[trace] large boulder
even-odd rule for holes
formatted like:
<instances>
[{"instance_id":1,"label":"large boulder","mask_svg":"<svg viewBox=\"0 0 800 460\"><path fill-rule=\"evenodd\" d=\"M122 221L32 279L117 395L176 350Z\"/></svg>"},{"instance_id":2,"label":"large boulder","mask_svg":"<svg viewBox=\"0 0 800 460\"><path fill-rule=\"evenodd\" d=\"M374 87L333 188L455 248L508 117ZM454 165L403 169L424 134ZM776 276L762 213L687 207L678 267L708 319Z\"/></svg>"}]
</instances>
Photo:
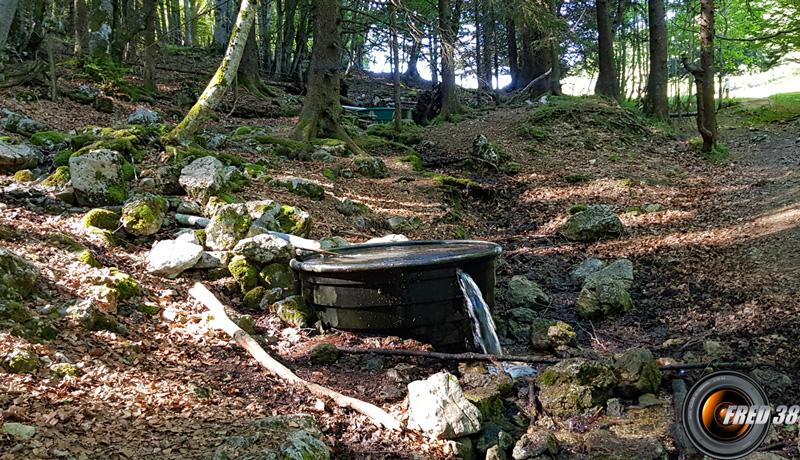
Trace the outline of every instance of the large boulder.
<instances>
[{"instance_id":1,"label":"large boulder","mask_svg":"<svg viewBox=\"0 0 800 460\"><path fill-rule=\"evenodd\" d=\"M612 367L607 363L580 358L571 358L544 369L540 374L537 380L540 390L539 398L543 408L553 415L568 417L578 415L588 408L605 403L617 383L617 379Z\"/></svg>"},{"instance_id":2,"label":"large boulder","mask_svg":"<svg viewBox=\"0 0 800 460\"><path fill-rule=\"evenodd\" d=\"M453 439L476 433L481 430L481 415L480 410L466 399L457 378L447 372L440 372L424 380L415 381L408 384L408 399L409 427L418 429L433 438Z\"/></svg>"},{"instance_id":3,"label":"large boulder","mask_svg":"<svg viewBox=\"0 0 800 460\"><path fill-rule=\"evenodd\" d=\"M206 228L206 245L213 250L230 250L234 248L238 242L246 236L251 226L252 219L247 207L245 204L228 204L218 208Z\"/></svg>"},{"instance_id":4,"label":"large boulder","mask_svg":"<svg viewBox=\"0 0 800 460\"><path fill-rule=\"evenodd\" d=\"M564 237L571 241L588 242L593 242L605 239L614 238L621 236L624 230L622 222L609 206L601 205L590 205L588 206L578 206L573 209L574 213L569 218L559 231Z\"/></svg>"},{"instance_id":5,"label":"large boulder","mask_svg":"<svg viewBox=\"0 0 800 460\"><path fill-rule=\"evenodd\" d=\"M98 149L79 156L73 155L69 160L70 177L78 203L84 206L101 205L119 205L128 197L128 187L124 177L122 166L125 162L123 158L118 152L105 149Z\"/></svg>"},{"instance_id":6,"label":"large boulder","mask_svg":"<svg viewBox=\"0 0 800 460\"><path fill-rule=\"evenodd\" d=\"M628 290L633 284L633 266L629 259L619 259L602 269L587 276L584 282L576 304L579 315L588 318L598 318L609 315L628 311L632 309L634 305Z\"/></svg>"},{"instance_id":7,"label":"large boulder","mask_svg":"<svg viewBox=\"0 0 800 460\"><path fill-rule=\"evenodd\" d=\"M178 238L174 240L165 240L157 242L152 248L147 257L147 269L150 273L170 278L175 278L184 271L195 266L202 256L204 252L203 247L198 244L185 238Z\"/></svg>"},{"instance_id":8,"label":"large boulder","mask_svg":"<svg viewBox=\"0 0 800 460\"><path fill-rule=\"evenodd\" d=\"M204 202L212 195L223 190L228 182L228 176L226 167L221 161L212 156L205 156L195 160L182 169L178 181L187 193L190 196Z\"/></svg>"},{"instance_id":9,"label":"large boulder","mask_svg":"<svg viewBox=\"0 0 800 460\"><path fill-rule=\"evenodd\" d=\"M383 178L388 177L389 174L385 162L380 158L364 154L354 157L353 161L356 172L363 176L371 178Z\"/></svg>"},{"instance_id":10,"label":"large boulder","mask_svg":"<svg viewBox=\"0 0 800 460\"><path fill-rule=\"evenodd\" d=\"M0 140L0 172L7 173L12 173L18 171L36 167L41 160L42 156L40 151L35 147L25 144L11 144Z\"/></svg>"},{"instance_id":11,"label":"large boulder","mask_svg":"<svg viewBox=\"0 0 800 460\"><path fill-rule=\"evenodd\" d=\"M123 207L120 221L124 229L129 233L136 236L147 236L157 233L160 229L164 221L169 205L166 199L162 197L148 193L143 193L135 196L128 200Z\"/></svg>"},{"instance_id":12,"label":"large boulder","mask_svg":"<svg viewBox=\"0 0 800 460\"><path fill-rule=\"evenodd\" d=\"M506 297L508 301L512 306L533 308L536 307L546 306L550 300L548 295L541 289L537 283L529 280L524 276L520 275L515 275L509 282L506 292Z\"/></svg>"},{"instance_id":13,"label":"large boulder","mask_svg":"<svg viewBox=\"0 0 800 460\"><path fill-rule=\"evenodd\" d=\"M262 265L277 262L287 263L293 256L293 246L286 240L270 234L260 234L253 237L240 240L233 249L234 253L244 256L251 261Z\"/></svg>"},{"instance_id":14,"label":"large boulder","mask_svg":"<svg viewBox=\"0 0 800 460\"><path fill-rule=\"evenodd\" d=\"M255 420L250 426L246 433L228 437L215 451L212 460L255 459L318 460L327 460L331 458L331 450L322 440L322 432L313 417L309 415L282 415Z\"/></svg>"},{"instance_id":15,"label":"large boulder","mask_svg":"<svg viewBox=\"0 0 800 460\"><path fill-rule=\"evenodd\" d=\"M19 300L30 295L33 291L39 276L39 270L31 264L14 253L4 248L0 248L0 300Z\"/></svg>"},{"instance_id":16,"label":"large boulder","mask_svg":"<svg viewBox=\"0 0 800 460\"><path fill-rule=\"evenodd\" d=\"M32 119L6 109L2 109L2 114L4 117L0 122L0 126L6 131L24 135L29 137L38 132L48 130L47 126Z\"/></svg>"}]
</instances>

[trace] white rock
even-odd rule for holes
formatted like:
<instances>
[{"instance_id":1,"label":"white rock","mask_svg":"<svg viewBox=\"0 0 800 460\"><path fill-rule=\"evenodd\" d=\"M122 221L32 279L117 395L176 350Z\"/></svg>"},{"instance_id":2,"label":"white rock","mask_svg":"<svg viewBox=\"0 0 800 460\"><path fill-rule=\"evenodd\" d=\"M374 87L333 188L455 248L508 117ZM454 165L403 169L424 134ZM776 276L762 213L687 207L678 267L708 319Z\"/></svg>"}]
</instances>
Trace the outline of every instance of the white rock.
<instances>
[{"instance_id":1,"label":"white rock","mask_svg":"<svg viewBox=\"0 0 800 460\"><path fill-rule=\"evenodd\" d=\"M188 241L174 240L164 240L156 243L151 250L147 257L148 266L147 267L148 272L169 278L174 278L187 269L191 268L196 264L203 254L203 247Z\"/></svg>"},{"instance_id":2,"label":"white rock","mask_svg":"<svg viewBox=\"0 0 800 460\"><path fill-rule=\"evenodd\" d=\"M233 253L229 251L205 251L195 265L194 268L199 269L213 269L227 266L233 256Z\"/></svg>"},{"instance_id":3,"label":"white rock","mask_svg":"<svg viewBox=\"0 0 800 460\"><path fill-rule=\"evenodd\" d=\"M182 169L178 182L190 196L205 200L212 194L220 190L224 187L226 180L226 169L223 163L212 156L206 156L195 160L191 163Z\"/></svg>"},{"instance_id":4,"label":"white rock","mask_svg":"<svg viewBox=\"0 0 800 460\"><path fill-rule=\"evenodd\" d=\"M409 427L418 429L433 438L453 439L475 433L481 430L481 414L478 408L465 398L461 387L456 377L446 372L440 372L426 379L412 382L408 385L409 419Z\"/></svg>"},{"instance_id":5,"label":"white rock","mask_svg":"<svg viewBox=\"0 0 800 460\"><path fill-rule=\"evenodd\" d=\"M118 152L105 149L92 150L82 156L72 156L69 161L70 176L72 185L75 190L76 197L81 205L88 206L121 204L125 199L127 194L127 187L123 180L121 167L124 160ZM124 195L109 192L112 186L124 192Z\"/></svg>"},{"instance_id":6,"label":"white rock","mask_svg":"<svg viewBox=\"0 0 800 460\"><path fill-rule=\"evenodd\" d=\"M288 241L272 234L260 234L251 238L247 238L242 240L237 243L233 250L234 253L242 255L252 262L262 264L266 264L274 262L284 262L290 260L293 256L293 247Z\"/></svg>"},{"instance_id":7,"label":"white rock","mask_svg":"<svg viewBox=\"0 0 800 460\"><path fill-rule=\"evenodd\" d=\"M391 242L398 242L409 241L409 238L404 235L400 234L389 234L382 237L373 238L362 244L382 243Z\"/></svg>"},{"instance_id":8,"label":"white rock","mask_svg":"<svg viewBox=\"0 0 800 460\"><path fill-rule=\"evenodd\" d=\"M133 112L129 115L128 120L128 124L151 124L158 123L162 120L159 114L144 107L139 107Z\"/></svg>"}]
</instances>

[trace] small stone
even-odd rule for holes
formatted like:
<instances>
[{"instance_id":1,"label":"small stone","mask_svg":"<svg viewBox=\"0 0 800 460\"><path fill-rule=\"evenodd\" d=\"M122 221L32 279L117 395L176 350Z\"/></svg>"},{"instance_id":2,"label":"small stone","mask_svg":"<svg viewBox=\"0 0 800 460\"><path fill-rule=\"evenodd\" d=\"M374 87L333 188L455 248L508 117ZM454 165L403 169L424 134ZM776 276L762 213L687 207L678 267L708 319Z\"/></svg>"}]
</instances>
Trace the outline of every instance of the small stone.
<instances>
[{"instance_id":1,"label":"small stone","mask_svg":"<svg viewBox=\"0 0 800 460\"><path fill-rule=\"evenodd\" d=\"M4 358L2 363L4 368L10 372L20 374L27 374L34 373L42 364L41 359L32 350L21 348L16 348Z\"/></svg>"},{"instance_id":2,"label":"small stone","mask_svg":"<svg viewBox=\"0 0 800 460\"><path fill-rule=\"evenodd\" d=\"M576 305L580 315L589 318L596 318L627 311L633 309L633 302L628 291L633 283L633 264L627 259L619 259L604 268L591 274L586 277Z\"/></svg>"},{"instance_id":3,"label":"small stone","mask_svg":"<svg viewBox=\"0 0 800 460\"><path fill-rule=\"evenodd\" d=\"M127 120L128 124L134 125L155 124L160 122L161 118L159 114L144 107L138 107L135 111L130 114Z\"/></svg>"},{"instance_id":4,"label":"small stone","mask_svg":"<svg viewBox=\"0 0 800 460\"><path fill-rule=\"evenodd\" d=\"M582 281L590 275L600 270L605 266L605 262L596 258L588 258L579 264L573 267L570 272L571 277L577 281Z\"/></svg>"},{"instance_id":5,"label":"small stone","mask_svg":"<svg viewBox=\"0 0 800 460\"><path fill-rule=\"evenodd\" d=\"M632 396L638 395L644 393L652 393L657 391L661 381L662 375L651 352L644 348L630 348L623 353L619 354L614 357L614 368L619 380L620 388L625 395Z\"/></svg>"},{"instance_id":6,"label":"small stone","mask_svg":"<svg viewBox=\"0 0 800 460\"><path fill-rule=\"evenodd\" d=\"M341 200L336 202L334 206L337 211L342 214L346 216L352 216L356 215L365 214L369 212L369 208L362 203L354 201L348 198L345 198Z\"/></svg>"},{"instance_id":7,"label":"small stone","mask_svg":"<svg viewBox=\"0 0 800 460\"><path fill-rule=\"evenodd\" d=\"M200 215L202 212L202 208L200 204L196 202L192 201L185 201L183 200L178 203L177 209L177 213L192 215Z\"/></svg>"},{"instance_id":8,"label":"small stone","mask_svg":"<svg viewBox=\"0 0 800 460\"><path fill-rule=\"evenodd\" d=\"M641 207L642 212L647 213L653 213L661 211L663 209L662 205L658 204L646 204L642 206Z\"/></svg>"},{"instance_id":9,"label":"small stone","mask_svg":"<svg viewBox=\"0 0 800 460\"><path fill-rule=\"evenodd\" d=\"M606 412L608 416L615 417L620 417L623 415L624 409L622 404L619 398L612 398L607 401L606 408Z\"/></svg>"},{"instance_id":10,"label":"small stone","mask_svg":"<svg viewBox=\"0 0 800 460\"><path fill-rule=\"evenodd\" d=\"M138 189L145 192L155 192L157 189L157 184L155 179L150 177L142 177L139 182Z\"/></svg>"},{"instance_id":11,"label":"small stone","mask_svg":"<svg viewBox=\"0 0 800 460\"><path fill-rule=\"evenodd\" d=\"M286 263L274 263L266 266L260 271L258 276L263 286L270 290L276 289L280 289L286 292L290 292L294 289L295 281L294 273Z\"/></svg>"},{"instance_id":12,"label":"small stone","mask_svg":"<svg viewBox=\"0 0 800 460\"><path fill-rule=\"evenodd\" d=\"M53 363L49 368L51 372L55 375L59 377L68 376L75 376L78 374L78 370L73 364L67 363Z\"/></svg>"},{"instance_id":13,"label":"small stone","mask_svg":"<svg viewBox=\"0 0 800 460\"><path fill-rule=\"evenodd\" d=\"M321 250L322 249L329 250L348 246L351 244L346 239L338 236L333 236L329 237L325 237L319 240Z\"/></svg>"},{"instance_id":14,"label":"small stone","mask_svg":"<svg viewBox=\"0 0 800 460\"><path fill-rule=\"evenodd\" d=\"M27 169L23 169L16 172L13 177L15 182L21 183L25 183L34 181L35 177L31 171Z\"/></svg>"},{"instance_id":15,"label":"small stone","mask_svg":"<svg viewBox=\"0 0 800 460\"><path fill-rule=\"evenodd\" d=\"M223 206L218 209L211 219L206 229L206 245L213 250L232 250L240 240L244 238L251 226L251 217L245 204L229 204Z\"/></svg>"},{"instance_id":16,"label":"small stone","mask_svg":"<svg viewBox=\"0 0 800 460\"><path fill-rule=\"evenodd\" d=\"M0 247L0 300L20 300L32 294L39 277L39 270L29 262L10 251Z\"/></svg>"},{"instance_id":17,"label":"small stone","mask_svg":"<svg viewBox=\"0 0 800 460\"><path fill-rule=\"evenodd\" d=\"M357 173L363 176L371 178L383 178L388 177L389 174L386 165L382 159L368 155L359 155L353 158L354 168Z\"/></svg>"},{"instance_id":18,"label":"small stone","mask_svg":"<svg viewBox=\"0 0 800 460\"><path fill-rule=\"evenodd\" d=\"M198 269L209 270L227 266L235 255L229 251L204 251L199 259L193 268Z\"/></svg>"},{"instance_id":19,"label":"small stone","mask_svg":"<svg viewBox=\"0 0 800 460\"><path fill-rule=\"evenodd\" d=\"M731 351L730 347L718 341L711 340L703 341L703 347L705 354L705 356L708 361L712 361L721 359L731 355L732 351Z\"/></svg>"},{"instance_id":20,"label":"small stone","mask_svg":"<svg viewBox=\"0 0 800 460\"><path fill-rule=\"evenodd\" d=\"M96 307L91 300L87 299L67 309L67 315L81 326L90 331L97 331L104 330L112 332L121 333L125 332L125 327L119 323L113 316Z\"/></svg>"},{"instance_id":21,"label":"small stone","mask_svg":"<svg viewBox=\"0 0 800 460\"><path fill-rule=\"evenodd\" d=\"M256 325L255 321L251 315L243 315L237 320L237 324L242 330L251 335L256 335Z\"/></svg>"},{"instance_id":22,"label":"small stone","mask_svg":"<svg viewBox=\"0 0 800 460\"><path fill-rule=\"evenodd\" d=\"M228 265L228 269L239 285L243 293L246 293L258 286L258 267L239 254L238 255L233 257Z\"/></svg>"},{"instance_id":23,"label":"small stone","mask_svg":"<svg viewBox=\"0 0 800 460\"><path fill-rule=\"evenodd\" d=\"M509 282L506 292L507 299L511 305L531 308L545 306L550 302L549 296L540 288L538 284L521 275L515 275Z\"/></svg>"},{"instance_id":24,"label":"small stone","mask_svg":"<svg viewBox=\"0 0 800 460\"><path fill-rule=\"evenodd\" d=\"M504 450L503 450L497 445L490 447L486 452L485 460L507 460L507 456Z\"/></svg>"},{"instance_id":25,"label":"small stone","mask_svg":"<svg viewBox=\"0 0 800 460\"><path fill-rule=\"evenodd\" d=\"M638 396L638 406L644 408L654 406L662 405L664 403L651 393L646 393Z\"/></svg>"},{"instance_id":26,"label":"small stone","mask_svg":"<svg viewBox=\"0 0 800 460\"><path fill-rule=\"evenodd\" d=\"M184 271L194 266L200 259L204 251L202 246L190 242L175 240L163 240L156 243L148 254L147 259L147 269L149 273L170 278L175 278Z\"/></svg>"},{"instance_id":27,"label":"small stone","mask_svg":"<svg viewBox=\"0 0 800 460\"><path fill-rule=\"evenodd\" d=\"M411 232L417 229L421 223L420 219L415 217L411 218L407 218L398 216L389 217L386 221L388 226L391 231L399 233L400 232L405 232L403 233Z\"/></svg>"},{"instance_id":28,"label":"small stone","mask_svg":"<svg viewBox=\"0 0 800 460\"><path fill-rule=\"evenodd\" d=\"M303 178L291 176L284 176L282 177L274 178L269 183L271 186L284 188L297 195L319 200L323 199L325 194L324 188L319 183Z\"/></svg>"},{"instance_id":29,"label":"small stone","mask_svg":"<svg viewBox=\"0 0 800 460\"><path fill-rule=\"evenodd\" d=\"M2 427L2 431L6 434L11 436L16 439L23 441L31 438L35 435L36 431L36 427L20 423L14 422L5 422Z\"/></svg>"},{"instance_id":30,"label":"small stone","mask_svg":"<svg viewBox=\"0 0 800 460\"><path fill-rule=\"evenodd\" d=\"M542 430L538 430L524 434L518 441L513 448L512 457L515 460L521 460L534 459L543 454L557 455L559 451L559 446L558 441L552 433Z\"/></svg>"},{"instance_id":31,"label":"small stone","mask_svg":"<svg viewBox=\"0 0 800 460\"><path fill-rule=\"evenodd\" d=\"M322 344L318 344L313 347L310 353L310 359L314 364L323 365L335 364L339 358L339 349L334 345L326 343Z\"/></svg>"},{"instance_id":32,"label":"small stone","mask_svg":"<svg viewBox=\"0 0 800 460\"><path fill-rule=\"evenodd\" d=\"M431 437L443 439L452 439L476 433L481 429L481 414L478 408L466 399L457 378L446 372L440 372L426 379L412 382L408 385L408 404L409 426L420 430Z\"/></svg>"},{"instance_id":33,"label":"small stone","mask_svg":"<svg viewBox=\"0 0 800 460\"><path fill-rule=\"evenodd\" d=\"M539 399L543 406L550 414L567 417L577 415L595 405L605 403L617 382L617 378L612 367L604 362L590 360L582 358L570 358L546 368L539 374L537 382L540 387Z\"/></svg>"}]
</instances>

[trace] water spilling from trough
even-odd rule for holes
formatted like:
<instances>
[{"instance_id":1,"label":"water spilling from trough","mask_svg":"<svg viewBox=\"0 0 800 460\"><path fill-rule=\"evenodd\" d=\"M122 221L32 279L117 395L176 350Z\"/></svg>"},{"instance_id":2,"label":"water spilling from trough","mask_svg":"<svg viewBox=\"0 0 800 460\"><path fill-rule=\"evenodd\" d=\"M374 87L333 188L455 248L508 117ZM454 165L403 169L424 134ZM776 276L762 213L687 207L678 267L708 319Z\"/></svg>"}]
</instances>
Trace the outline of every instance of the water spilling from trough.
<instances>
[{"instance_id":1,"label":"water spilling from trough","mask_svg":"<svg viewBox=\"0 0 800 460\"><path fill-rule=\"evenodd\" d=\"M484 300L480 289L470 275L457 268L457 273L458 281L465 298L465 307L472 321L473 338L483 353L502 355L502 349L499 338L496 331L496 327L488 306Z\"/></svg>"}]
</instances>

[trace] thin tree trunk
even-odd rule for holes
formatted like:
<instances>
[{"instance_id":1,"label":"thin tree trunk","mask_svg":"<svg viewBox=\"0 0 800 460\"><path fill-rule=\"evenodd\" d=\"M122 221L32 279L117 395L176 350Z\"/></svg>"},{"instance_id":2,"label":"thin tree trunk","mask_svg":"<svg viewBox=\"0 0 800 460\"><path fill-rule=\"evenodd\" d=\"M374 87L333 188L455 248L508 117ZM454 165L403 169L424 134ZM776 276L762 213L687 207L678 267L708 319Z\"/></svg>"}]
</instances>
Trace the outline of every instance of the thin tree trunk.
<instances>
[{"instance_id":1,"label":"thin tree trunk","mask_svg":"<svg viewBox=\"0 0 800 460\"><path fill-rule=\"evenodd\" d=\"M648 0L649 37L650 69L647 82L647 93L644 106L646 112L653 117L662 120L668 119L669 112L667 78L667 33L664 0Z\"/></svg>"},{"instance_id":2,"label":"thin tree trunk","mask_svg":"<svg viewBox=\"0 0 800 460\"><path fill-rule=\"evenodd\" d=\"M337 138L346 142L349 148L356 153L363 153L343 128L340 121L342 108L340 102L341 46L340 42L341 38L340 30L342 19L338 0L317 0L315 3L313 45L308 80L307 92L298 122L293 131L292 135L295 139L309 141L320 137Z\"/></svg>"},{"instance_id":3,"label":"thin tree trunk","mask_svg":"<svg viewBox=\"0 0 800 460\"><path fill-rule=\"evenodd\" d=\"M164 144L188 143L196 133L202 129L211 113L216 109L235 77L244 52L246 43L255 19L257 2L249 0L242 0L239 12L236 19L226 52L218 69L197 101L184 118L164 139Z\"/></svg>"},{"instance_id":4,"label":"thin tree trunk","mask_svg":"<svg viewBox=\"0 0 800 460\"><path fill-rule=\"evenodd\" d=\"M389 0L389 4L391 25L391 46L393 66L393 76L395 111L394 118L395 132L402 132L402 110L400 84L400 68L399 63L400 59L398 42L397 21L397 6L394 2L400 0Z\"/></svg>"},{"instance_id":5,"label":"thin tree trunk","mask_svg":"<svg viewBox=\"0 0 800 460\"><path fill-rule=\"evenodd\" d=\"M461 106L456 92L455 73L455 50L457 38L458 23L460 16L462 0L455 0L453 5L450 0L438 0L439 20L440 27L442 66L442 83L441 87L442 101L440 115L444 120L461 111Z\"/></svg>"},{"instance_id":6,"label":"thin tree trunk","mask_svg":"<svg viewBox=\"0 0 800 460\"><path fill-rule=\"evenodd\" d=\"M701 69L703 73L702 82L702 103L704 111L702 135L704 143L702 148L706 152L710 152L716 144L718 130L716 117L715 94L714 86L715 82L714 73L714 45L715 21L714 0L701 0L700 33L701 55Z\"/></svg>"},{"instance_id":7,"label":"thin tree trunk","mask_svg":"<svg viewBox=\"0 0 800 460\"><path fill-rule=\"evenodd\" d=\"M309 19L309 13L311 9L310 3L308 4L304 4L301 10L297 30L294 41L295 43L294 55L291 66L289 70L289 75L299 75L301 65L308 39Z\"/></svg>"},{"instance_id":8,"label":"thin tree trunk","mask_svg":"<svg viewBox=\"0 0 800 460\"><path fill-rule=\"evenodd\" d=\"M262 67L265 71L269 71L272 59L271 42L271 30L272 2L269 0L262 0L259 11L260 41L262 45L261 48L261 61Z\"/></svg>"},{"instance_id":9,"label":"thin tree trunk","mask_svg":"<svg viewBox=\"0 0 800 460\"><path fill-rule=\"evenodd\" d=\"M165 0L157 0L159 12L160 20L160 27L158 39L160 41L169 42L169 26L167 21Z\"/></svg>"},{"instance_id":10,"label":"thin tree trunk","mask_svg":"<svg viewBox=\"0 0 800 460\"><path fill-rule=\"evenodd\" d=\"M509 67L511 82L507 87L511 90L517 89L519 85L519 62L515 21L511 18L507 23L507 43Z\"/></svg>"},{"instance_id":11,"label":"thin tree trunk","mask_svg":"<svg viewBox=\"0 0 800 460\"><path fill-rule=\"evenodd\" d=\"M190 0L184 0L184 11L185 33L185 40L184 44L189 47L193 46L192 25L191 13L192 9Z\"/></svg>"},{"instance_id":12,"label":"thin tree trunk","mask_svg":"<svg viewBox=\"0 0 800 460\"><path fill-rule=\"evenodd\" d=\"M143 73L144 87L149 91L156 91L156 86L155 82L156 52L155 27L156 22L156 16L157 0L144 0L143 6L144 8L144 17L145 21L144 28L144 49L143 62L144 66Z\"/></svg>"},{"instance_id":13,"label":"thin tree trunk","mask_svg":"<svg viewBox=\"0 0 800 460\"><path fill-rule=\"evenodd\" d=\"M85 0L74 0L74 54L77 56L81 56L89 52L88 18L88 14Z\"/></svg>"},{"instance_id":14,"label":"thin tree trunk","mask_svg":"<svg viewBox=\"0 0 800 460\"><path fill-rule=\"evenodd\" d=\"M413 32L411 35L411 45L408 56L407 68L403 76L404 80L410 83L422 81L417 68L421 49L421 40Z\"/></svg>"},{"instance_id":15,"label":"thin tree trunk","mask_svg":"<svg viewBox=\"0 0 800 460\"><path fill-rule=\"evenodd\" d=\"M1 54L5 46L18 5L18 0L0 0L0 9L3 13L0 16L0 52Z\"/></svg>"},{"instance_id":16,"label":"thin tree trunk","mask_svg":"<svg viewBox=\"0 0 800 460\"><path fill-rule=\"evenodd\" d=\"M599 68L598 77L595 89L596 94L616 99L619 99L618 82L615 64L613 42L613 31L611 21L609 16L607 0L596 0L596 10L598 34L598 58Z\"/></svg>"},{"instance_id":17,"label":"thin tree trunk","mask_svg":"<svg viewBox=\"0 0 800 460\"><path fill-rule=\"evenodd\" d=\"M431 25L430 30L429 40L430 54L430 61L429 59L432 82L435 85L439 83L439 70L438 45L436 37L436 27Z\"/></svg>"}]
</instances>

